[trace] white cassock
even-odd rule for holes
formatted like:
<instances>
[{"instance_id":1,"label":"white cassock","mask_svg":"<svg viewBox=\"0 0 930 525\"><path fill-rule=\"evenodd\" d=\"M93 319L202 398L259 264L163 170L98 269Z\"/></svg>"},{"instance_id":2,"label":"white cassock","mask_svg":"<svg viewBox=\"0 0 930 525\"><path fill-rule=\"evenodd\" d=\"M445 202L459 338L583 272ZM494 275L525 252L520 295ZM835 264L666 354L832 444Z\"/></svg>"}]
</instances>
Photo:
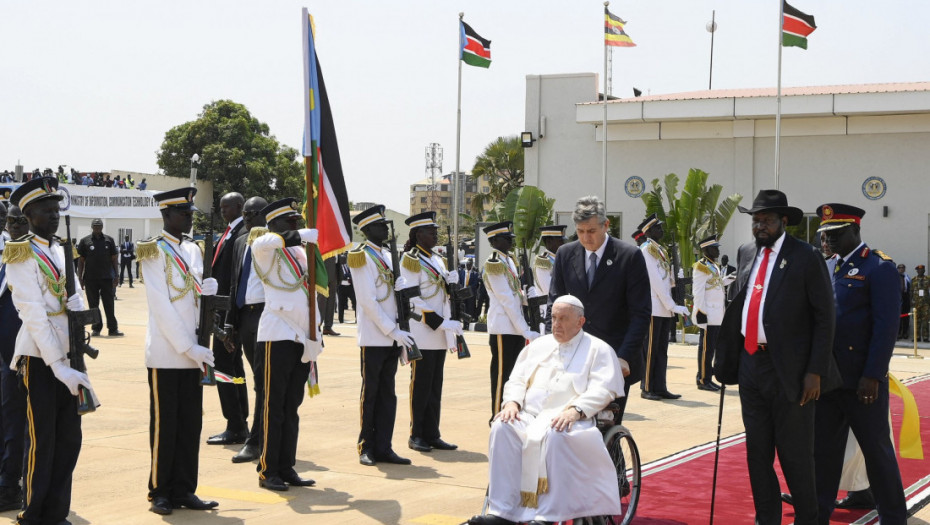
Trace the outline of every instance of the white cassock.
<instances>
[{"instance_id":1,"label":"white cassock","mask_svg":"<svg viewBox=\"0 0 930 525\"><path fill-rule=\"evenodd\" d=\"M517 522L534 520L560 521L589 516L621 514L618 478L593 417L616 398L624 395L624 384L619 362L612 348L602 340L581 331L569 341L560 345L551 334L537 338L521 352L503 392L502 406L511 400L521 405L520 420L504 424L498 419L492 424L489 443L489 513ZM565 407L576 406L583 410L585 418L573 424L571 430L559 432L551 428L551 422Z\"/></svg>"}]
</instances>

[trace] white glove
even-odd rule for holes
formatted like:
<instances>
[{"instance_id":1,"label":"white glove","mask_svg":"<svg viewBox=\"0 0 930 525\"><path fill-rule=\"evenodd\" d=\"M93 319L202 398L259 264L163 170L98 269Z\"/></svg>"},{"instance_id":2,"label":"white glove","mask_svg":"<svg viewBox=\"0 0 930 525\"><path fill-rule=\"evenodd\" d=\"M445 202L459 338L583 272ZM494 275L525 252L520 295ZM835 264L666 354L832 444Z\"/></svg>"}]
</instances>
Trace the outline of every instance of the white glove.
<instances>
[{"instance_id":1,"label":"white glove","mask_svg":"<svg viewBox=\"0 0 930 525\"><path fill-rule=\"evenodd\" d=\"M211 277L204 280L201 286L201 294L204 296L212 296L216 294L218 290L218 282L213 278Z\"/></svg>"},{"instance_id":2,"label":"white glove","mask_svg":"<svg viewBox=\"0 0 930 525\"><path fill-rule=\"evenodd\" d=\"M408 288L409 284L405 277L401 276L398 276L395 281L395 288L394 286L395 291L399 291Z\"/></svg>"},{"instance_id":3,"label":"white glove","mask_svg":"<svg viewBox=\"0 0 930 525\"><path fill-rule=\"evenodd\" d=\"M680 279L685 277L685 275L683 269L684 268L679 268L677 277Z\"/></svg>"},{"instance_id":4,"label":"white glove","mask_svg":"<svg viewBox=\"0 0 930 525\"><path fill-rule=\"evenodd\" d=\"M86 310L86 307L83 300L82 296L80 292L77 292L70 297L69 297L66 304L67 310L74 312Z\"/></svg>"},{"instance_id":5,"label":"white glove","mask_svg":"<svg viewBox=\"0 0 930 525\"><path fill-rule=\"evenodd\" d=\"M527 290L526 294L528 299L530 299L535 298L540 296L538 289L534 286L530 286Z\"/></svg>"},{"instance_id":6,"label":"white glove","mask_svg":"<svg viewBox=\"0 0 930 525\"><path fill-rule=\"evenodd\" d=\"M297 230L300 236L302 242L307 243L316 244L318 237L318 230L314 229L306 228Z\"/></svg>"},{"instance_id":7,"label":"white glove","mask_svg":"<svg viewBox=\"0 0 930 525\"><path fill-rule=\"evenodd\" d=\"M686 316L691 314L690 313L687 307L683 305L677 305L672 308L673 313L684 315Z\"/></svg>"},{"instance_id":8,"label":"white glove","mask_svg":"<svg viewBox=\"0 0 930 525\"><path fill-rule=\"evenodd\" d=\"M531 342L540 336L540 333L532 330L527 329L523 334L523 337L527 340Z\"/></svg>"},{"instance_id":9,"label":"white glove","mask_svg":"<svg viewBox=\"0 0 930 525\"><path fill-rule=\"evenodd\" d=\"M736 274L727 274L722 280L724 286L727 286L736 280Z\"/></svg>"},{"instance_id":10,"label":"white glove","mask_svg":"<svg viewBox=\"0 0 930 525\"><path fill-rule=\"evenodd\" d=\"M410 332L402 330L399 328L395 328L390 334L390 336L397 344L403 348L408 348L413 346L414 342L412 335Z\"/></svg>"},{"instance_id":11,"label":"white glove","mask_svg":"<svg viewBox=\"0 0 930 525\"><path fill-rule=\"evenodd\" d=\"M200 368L202 368L204 364L214 366L214 358L212 350L206 347L196 344L193 347L185 352L189 358L197 363Z\"/></svg>"},{"instance_id":12,"label":"white glove","mask_svg":"<svg viewBox=\"0 0 930 525\"><path fill-rule=\"evenodd\" d=\"M300 362L307 363L311 361L315 361L318 356L322 351L322 338L319 338L315 341L308 339L304 339L304 350Z\"/></svg>"},{"instance_id":13,"label":"white glove","mask_svg":"<svg viewBox=\"0 0 930 525\"><path fill-rule=\"evenodd\" d=\"M448 284L456 284L459 282L458 277L458 272L456 271L451 271L446 274L445 279Z\"/></svg>"},{"instance_id":14,"label":"white glove","mask_svg":"<svg viewBox=\"0 0 930 525\"><path fill-rule=\"evenodd\" d=\"M456 320L447 319L442 322L438 329L449 331L456 335L463 335L463 326L461 322Z\"/></svg>"},{"instance_id":15,"label":"white glove","mask_svg":"<svg viewBox=\"0 0 930 525\"><path fill-rule=\"evenodd\" d=\"M54 376L66 386L72 395L76 396L78 393L78 387L83 386L90 389L91 385L88 376L83 373L73 369L62 360L54 362L51 366Z\"/></svg>"}]
</instances>

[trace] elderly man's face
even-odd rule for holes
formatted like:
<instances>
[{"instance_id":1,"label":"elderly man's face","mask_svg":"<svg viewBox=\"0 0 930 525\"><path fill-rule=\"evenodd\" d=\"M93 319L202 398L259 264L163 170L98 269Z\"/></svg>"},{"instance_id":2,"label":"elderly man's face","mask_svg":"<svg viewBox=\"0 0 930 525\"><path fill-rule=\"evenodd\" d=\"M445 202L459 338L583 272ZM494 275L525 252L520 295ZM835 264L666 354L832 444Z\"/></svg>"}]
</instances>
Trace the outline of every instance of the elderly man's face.
<instances>
[{"instance_id":1,"label":"elderly man's face","mask_svg":"<svg viewBox=\"0 0 930 525\"><path fill-rule=\"evenodd\" d=\"M599 217L592 217L584 221L575 223L576 231L580 243L587 251L596 251L604 243L609 227L609 220L605 220L601 225Z\"/></svg>"},{"instance_id":2,"label":"elderly man's face","mask_svg":"<svg viewBox=\"0 0 930 525\"><path fill-rule=\"evenodd\" d=\"M586 319L578 307L565 303L558 303L553 305L551 319L552 317L552 333L557 342L564 343L572 339L582 328Z\"/></svg>"}]
</instances>

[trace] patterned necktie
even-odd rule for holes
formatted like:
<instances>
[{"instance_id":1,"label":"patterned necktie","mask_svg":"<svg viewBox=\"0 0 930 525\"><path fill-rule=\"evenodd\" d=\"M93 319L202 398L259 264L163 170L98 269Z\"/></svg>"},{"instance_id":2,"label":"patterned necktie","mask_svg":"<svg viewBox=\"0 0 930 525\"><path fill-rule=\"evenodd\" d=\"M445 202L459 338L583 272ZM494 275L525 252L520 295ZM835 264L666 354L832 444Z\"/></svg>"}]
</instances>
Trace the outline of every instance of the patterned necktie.
<instances>
[{"instance_id":1,"label":"patterned necktie","mask_svg":"<svg viewBox=\"0 0 930 525\"><path fill-rule=\"evenodd\" d=\"M212 264L215 265L217 258L226 239L227 234L230 232L230 227L228 225L223 234L220 238L219 242L215 248L213 257Z\"/></svg>"},{"instance_id":2,"label":"patterned necktie","mask_svg":"<svg viewBox=\"0 0 930 525\"><path fill-rule=\"evenodd\" d=\"M838 274L841 266L842 266L844 262L842 258L838 258L833 272L834 275Z\"/></svg>"},{"instance_id":3,"label":"patterned necktie","mask_svg":"<svg viewBox=\"0 0 930 525\"><path fill-rule=\"evenodd\" d=\"M767 247L764 250L764 255L758 269L756 278L752 289L746 324L746 330L744 348L752 356L758 349L758 330L760 307L763 294L770 253L773 251Z\"/></svg>"},{"instance_id":4,"label":"patterned necktie","mask_svg":"<svg viewBox=\"0 0 930 525\"><path fill-rule=\"evenodd\" d=\"M240 272L240 278L237 286L236 301L236 306L241 309L245 304L245 300L250 273L252 263L251 248L249 245L246 249L245 256L242 268Z\"/></svg>"},{"instance_id":5,"label":"patterned necktie","mask_svg":"<svg viewBox=\"0 0 930 525\"><path fill-rule=\"evenodd\" d=\"M590 263L589 267L587 271L587 278L588 284L589 290L593 283L596 270L597 262L597 257L596 253L591 253L589 257Z\"/></svg>"}]
</instances>

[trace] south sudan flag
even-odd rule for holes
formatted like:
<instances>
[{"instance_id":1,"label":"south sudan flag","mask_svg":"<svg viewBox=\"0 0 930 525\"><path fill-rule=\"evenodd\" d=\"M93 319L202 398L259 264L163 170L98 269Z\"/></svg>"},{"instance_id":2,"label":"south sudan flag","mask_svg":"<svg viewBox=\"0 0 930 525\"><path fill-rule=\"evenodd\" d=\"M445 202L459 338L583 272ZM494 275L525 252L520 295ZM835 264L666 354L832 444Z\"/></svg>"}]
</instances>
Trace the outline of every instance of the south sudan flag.
<instances>
[{"instance_id":1,"label":"south sudan flag","mask_svg":"<svg viewBox=\"0 0 930 525\"><path fill-rule=\"evenodd\" d=\"M793 46L807 49L807 36L813 32L816 28L814 17L804 13L784 2L783 9L784 13L783 24L783 32L782 45L785 47Z\"/></svg>"},{"instance_id":2,"label":"south sudan flag","mask_svg":"<svg viewBox=\"0 0 930 525\"><path fill-rule=\"evenodd\" d=\"M470 65L478 67L489 68L491 61L491 54L490 49L491 41L484 38L479 35L466 23L461 21L461 35L460 39L461 43L460 59Z\"/></svg>"},{"instance_id":3,"label":"south sudan flag","mask_svg":"<svg viewBox=\"0 0 930 525\"><path fill-rule=\"evenodd\" d=\"M611 46L628 47L635 47L636 45L629 36L625 33L623 29L626 22L613 14L605 7L605 45Z\"/></svg>"}]
</instances>

